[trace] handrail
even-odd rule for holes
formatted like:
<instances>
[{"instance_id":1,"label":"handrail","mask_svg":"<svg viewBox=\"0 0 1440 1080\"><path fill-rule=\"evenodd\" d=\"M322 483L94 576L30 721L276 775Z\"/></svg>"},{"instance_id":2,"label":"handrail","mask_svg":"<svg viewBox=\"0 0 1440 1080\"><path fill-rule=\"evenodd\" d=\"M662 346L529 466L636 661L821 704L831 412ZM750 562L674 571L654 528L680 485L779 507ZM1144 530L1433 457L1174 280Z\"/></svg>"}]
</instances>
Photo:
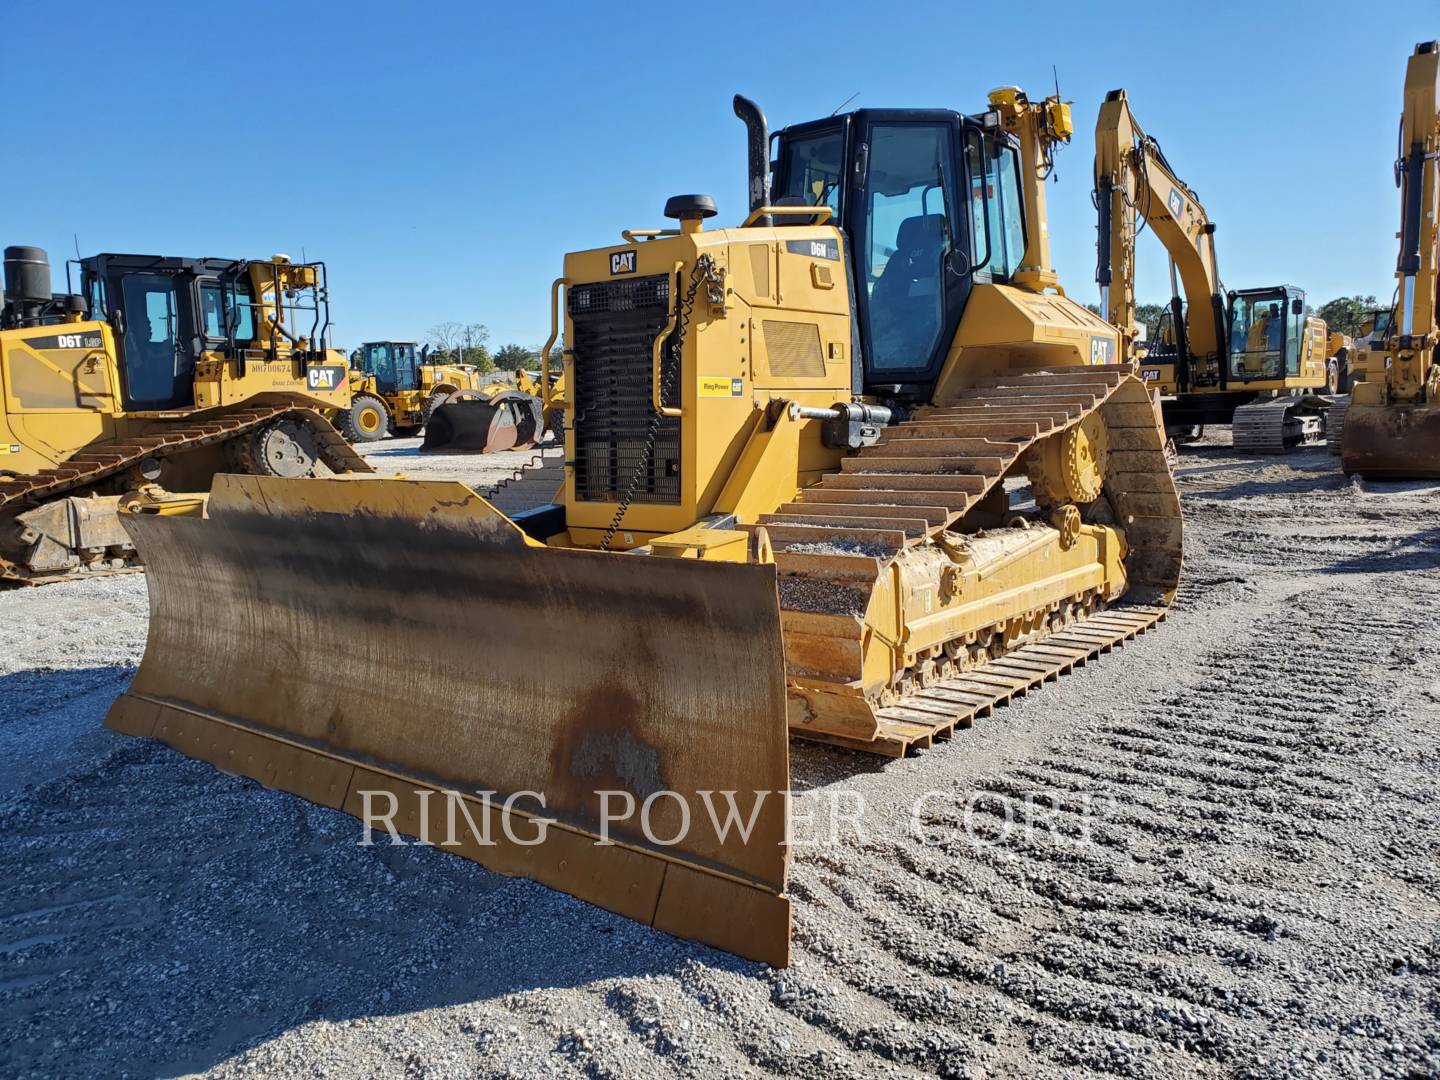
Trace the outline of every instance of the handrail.
<instances>
[{"instance_id":1,"label":"handrail","mask_svg":"<svg viewBox=\"0 0 1440 1080\"><path fill-rule=\"evenodd\" d=\"M628 243L636 243L642 240L649 240L664 236L676 236L681 235L681 231L677 229L624 229L621 233L622 238Z\"/></svg>"},{"instance_id":2,"label":"handrail","mask_svg":"<svg viewBox=\"0 0 1440 1080\"><path fill-rule=\"evenodd\" d=\"M768 216L812 216L820 218L812 224L819 225L827 223L833 216L833 210L827 205L819 206L761 206L752 210L742 223L740 228L748 228L761 218Z\"/></svg>"},{"instance_id":3,"label":"handrail","mask_svg":"<svg viewBox=\"0 0 1440 1080\"><path fill-rule=\"evenodd\" d=\"M682 301L678 290L666 324L652 343L652 407L659 415L669 418L677 418L683 415L681 408L663 405L661 398L662 364L662 347L676 327ZM685 265L683 261L678 261L674 264L671 281L677 283ZM677 358L677 362L683 363L683 358Z\"/></svg>"},{"instance_id":4,"label":"handrail","mask_svg":"<svg viewBox=\"0 0 1440 1080\"><path fill-rule=\"evenodd\" d=\"M549 336L542 351L541 376L541 394L543 408L548 410L551 405L550 354L555 342L559 336L559 289L569 284L568 279L562 276L553 280L551 288L551 327Z\"/></svg>"}]
</instances>

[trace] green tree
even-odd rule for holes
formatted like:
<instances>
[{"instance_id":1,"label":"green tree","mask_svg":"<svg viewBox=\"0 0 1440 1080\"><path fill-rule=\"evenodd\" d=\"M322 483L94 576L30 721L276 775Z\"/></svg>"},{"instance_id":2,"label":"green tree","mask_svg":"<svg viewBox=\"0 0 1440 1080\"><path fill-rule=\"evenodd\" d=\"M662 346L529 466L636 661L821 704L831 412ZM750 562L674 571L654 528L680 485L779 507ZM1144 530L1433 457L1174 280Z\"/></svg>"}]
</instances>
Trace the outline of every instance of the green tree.
<instances>
[{"instance_id":1,"label":"green tree","mask_svg":"<svg viewBox=\"0 0 1440 1080\"><path fill-rule=\"evenodd\" d=\"M1168 305L1148 303L1136 303L1136 314L1137 322L1146 327L1147 340L1154 340L1161 315L1168 309ZM1088 303L1084 305L1093 313L1103 318L1105 317L1098 304Z\"/></svg>"},{"instance_id":2,"label":"green tree","mask_svg":"<svg viewBox=\"0 0 1440 1080\"><path fill-rule=\"evenodd\" d=\"M1337 297L1318 308L1318 316L1324 320L1331 331L1338 331L1352 337L1358 337L1369 312L1379 306L1375 295L1358 295Z\"/></svg>"},{"instance_id":3,"label":"green tree","mask_svg":"<svg viewBox=\"0 0 1440 1080\"><path fill-rule=\"evenodd\" d=\"M518 344L506 344L496 351L493 358L496 367L501 370L514 371L538 366L538 351Z\"/></svg>"},{"instance_id":4,"label":"green tree","mask_svg":"<svg viewBox=\"0 0 1440 1080\"><path fill-rule=\"evenodd\" d=\"M467 364L475 366L481 372L495 371L495 364L485 344L489 336L488 328L484 324L448 321L434 325L426 335L431 346L430 359L436 363Z\"/></svg>"}]
</instances>

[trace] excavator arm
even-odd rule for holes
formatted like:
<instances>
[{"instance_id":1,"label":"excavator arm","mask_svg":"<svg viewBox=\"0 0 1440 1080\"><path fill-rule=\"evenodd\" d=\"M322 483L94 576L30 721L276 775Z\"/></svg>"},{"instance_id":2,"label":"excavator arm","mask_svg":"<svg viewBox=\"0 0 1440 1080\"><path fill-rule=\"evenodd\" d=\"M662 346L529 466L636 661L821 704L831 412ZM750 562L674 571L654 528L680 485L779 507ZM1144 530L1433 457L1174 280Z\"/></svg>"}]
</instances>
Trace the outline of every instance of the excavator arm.
<instances>
[{"instance_id":1,"label":"excavator arm","mask_svg":"<svg viewBox=\"0 0 1440 1080\"><path fill-rule=\"evenodd\" d=\"M1095 164L1096 202L1099 215L1099 262L1097 273L1104 316L1121 331L1126 358L1134 359L1138 333L1134 297L1135 241L1142 218L1160 240L1170 256L1173 277L1177 275L1189 308L1182 319L1178 297L1173 301L1178 351L1176 391L1187 392L1202 373L1217 374L1224 356L1225 300L1217 269L1213 226L1194 192L1174 174L1155 140L1143 132L1130 109L1124 89L1108 93L1097 120Z\"/></svg>"}]
</instances>

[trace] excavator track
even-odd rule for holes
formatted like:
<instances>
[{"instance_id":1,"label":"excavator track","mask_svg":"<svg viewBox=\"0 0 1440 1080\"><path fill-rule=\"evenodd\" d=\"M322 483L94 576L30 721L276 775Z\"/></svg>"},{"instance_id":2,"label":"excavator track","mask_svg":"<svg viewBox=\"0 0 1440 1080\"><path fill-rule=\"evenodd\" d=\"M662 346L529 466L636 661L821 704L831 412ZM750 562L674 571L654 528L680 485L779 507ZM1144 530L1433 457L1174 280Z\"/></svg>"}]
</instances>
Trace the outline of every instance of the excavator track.
<instances>
[{"instance_id":1,"label":"excavator track","mask_svg":"<svg viewBox=\"0 0 1440 1080\"><path fill-rule=\"evenodd\" d=\"M786 643L792 735L891 756L927 747L1017 696L1110 650L1162 620L1179 581L1182 520L1153 400L1127 364L997 377L888 430L879 443L843 460L841 469L760 521L775 551ZM820 694L831 706L856 692L840 673L859 647L869 598L889 566L906 549L932 543L1002 486L1006 477L1025 474L1027 452L1099 413L1110 439L1103 480L1110 515L1126 536L1126 602L1102 610L1103 599L1090 590L1031 611L1015 611L978 634L975 641L903 675L899 688L840 723L827 719L827 709L802 707ZM868 732L861 716L875 717Z\"/></svg>"},{"instance_id":2,"label":"excavator track","mask_svg":"<svg viewBox=\"0 0 1440 1080\"><path fill-rule=\"evenodd\" d=\"M282 404L250 407L204 419L191 419L141 436L82 450L57 466L31 474L0 478L0 521L58 498L84 494L87 488L118 475L148 459L163 459L238 438L288 415L310 417L318 415L313 410ZM323 462L336 472L371 472L369 464L328 423L314 427ZM73 570L51 575L36 575L0 555L0 583L40 585L77 576ZM137 561L85 574L127 572L140 568Z\"/></svg>"},{"instance_id":3,"label":"excavator track","mask_svg":"<svg viewBox=\"0 0 1440 1080\"><path fill-rule=\"evenodd\" d=\"M1307 394L1281 397L1246 404L1235 409L1232 424L1232 446L1238 453L1284 453L1299 446L1318 445L1326 441L1326 415L1331 403L1318 395Z\"/></svg>"}]
</instances>

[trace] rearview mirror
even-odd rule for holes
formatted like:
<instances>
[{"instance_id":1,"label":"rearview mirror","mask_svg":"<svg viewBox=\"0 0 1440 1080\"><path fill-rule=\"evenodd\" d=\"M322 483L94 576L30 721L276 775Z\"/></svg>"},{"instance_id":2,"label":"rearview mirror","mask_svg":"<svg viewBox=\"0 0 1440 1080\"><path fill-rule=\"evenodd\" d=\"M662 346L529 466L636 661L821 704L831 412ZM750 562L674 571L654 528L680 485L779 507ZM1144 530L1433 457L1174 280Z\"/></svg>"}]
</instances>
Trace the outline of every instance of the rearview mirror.
<instances>
[{"instance_id":1,"label":"rearview mirror","mask_svg":"<svg viewBox=\"0 0 1440 1080\"><path fill-rule=\"evenodd\" d=\"M1292 300L1291 310L1293 315L1302 315L1304 309L1303 302L1298 297Z\"/></svg>"}]
</instances>

